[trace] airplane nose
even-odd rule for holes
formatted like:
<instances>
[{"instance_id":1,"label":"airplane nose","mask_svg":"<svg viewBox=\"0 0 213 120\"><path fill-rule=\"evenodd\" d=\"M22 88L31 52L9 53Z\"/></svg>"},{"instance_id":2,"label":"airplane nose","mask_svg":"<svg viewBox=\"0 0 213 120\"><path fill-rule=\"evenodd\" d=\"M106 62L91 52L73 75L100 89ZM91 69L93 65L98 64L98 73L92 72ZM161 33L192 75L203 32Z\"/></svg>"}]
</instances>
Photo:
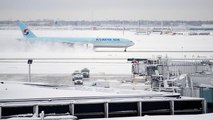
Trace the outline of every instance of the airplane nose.
<instances>
[{"instance_id":1,"label":"airplane nose","mask_svg":"<svg viewBox=\"0 0 213 120\"><path fill-rule=\"evenodd\" d=\"M135 43L131 41L130 46L131 46L135 45Z\"/></svg>"}]
</instances>

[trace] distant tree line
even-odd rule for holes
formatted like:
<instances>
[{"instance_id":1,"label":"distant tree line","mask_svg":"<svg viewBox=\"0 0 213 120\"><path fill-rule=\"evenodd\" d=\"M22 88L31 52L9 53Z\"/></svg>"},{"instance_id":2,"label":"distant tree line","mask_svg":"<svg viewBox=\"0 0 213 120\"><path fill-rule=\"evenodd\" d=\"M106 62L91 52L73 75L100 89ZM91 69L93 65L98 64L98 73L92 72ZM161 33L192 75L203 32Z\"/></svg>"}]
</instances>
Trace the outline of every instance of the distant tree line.
<instances>
[{"instance_id":1,"label":"distant tree line","mask_svg":"<svg viewBox=\"0 0 213 120\"><path fill-rule=\"evenodd\" d=\"M107 26L105 25L118 26L131 25L136 26L140 25L141 26L174 26L185 25L196 26L200 26L204 24L213 24L213 21L183 21L179 20L175 21L170 20L166 21L142 20L133 21L123 20L112 20L94 21L88 21L84 20L78 21L58 20L49 20L43 19L45 20L40 20L22 21L25 23L32 26L68 26L66 25L73 26ZM0 26L11 26L16 25L16 21L0 21Z\"/></svg>"}]
</instances>

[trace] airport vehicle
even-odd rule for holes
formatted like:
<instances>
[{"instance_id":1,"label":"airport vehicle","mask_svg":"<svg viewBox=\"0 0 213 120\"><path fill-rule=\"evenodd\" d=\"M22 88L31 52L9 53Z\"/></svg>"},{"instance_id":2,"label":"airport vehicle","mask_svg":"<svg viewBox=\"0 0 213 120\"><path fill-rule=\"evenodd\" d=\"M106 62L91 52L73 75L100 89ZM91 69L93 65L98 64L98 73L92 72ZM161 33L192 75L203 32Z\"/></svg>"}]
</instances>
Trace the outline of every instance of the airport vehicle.
<instances>
[{"instance_id":1,"label":"airport vehicle","mask_svg":"<svg viewBox=\"0 0 213 120\"><path fill-rule=\"evenodd\" d=\"M89 78L90 74L90 70L86 68L85 68L81 70L81 72L83 76L83 78Z\"/></svg>"},{"instance_id":2,"label":"airport vehicle","mask_svg":"<svg viewBox=\"0 0 213 120\"><path fill-rule=\"evenodd\" d=\"M58 42L65 43L71 45L77 44L79 45L83 45L90 46L88 45L92 44L93 48L122 48L126 49L124 50L125 52L127 48L134 45L134 42L131 41L127 39L123 38L88 38L72 37L68 38L62 37L38 37L29 29L28 29L26 25L20 21L18 21L18 24L21 30L24 37L29 40L33 42L37 41L41 41L48 42L46 41Z\"/></svg>"},{"instance_id":3,"label":"airport vehicle","mask_svg":"<svg viewBox=\"0 0 213 120\"><path fill-rule=\"evenodd\" d=\"M82 79L78 79L74 81L74 85L83 85L83 80Z\"/></svg>"},{"instance_id":4,"label":"airport vehicle","mask_svg":"<svg viewBox=\"0 0 213 120\"><path fill-rule=\"evenodd\" d=\"M72 75L72 80L73 80L75 85L82 85L83 83L83 74L78 71L75 71Z\"/></svg>"}]
</instances>

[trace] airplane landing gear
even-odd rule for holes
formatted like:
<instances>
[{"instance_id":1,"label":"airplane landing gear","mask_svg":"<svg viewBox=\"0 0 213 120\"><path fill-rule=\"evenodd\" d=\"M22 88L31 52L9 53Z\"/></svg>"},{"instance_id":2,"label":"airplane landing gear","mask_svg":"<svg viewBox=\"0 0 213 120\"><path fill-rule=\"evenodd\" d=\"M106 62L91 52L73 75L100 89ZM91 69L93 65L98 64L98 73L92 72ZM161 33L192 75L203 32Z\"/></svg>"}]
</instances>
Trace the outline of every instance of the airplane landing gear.
<instances>
[{"instance_id":1,"label":"airplane landing gear","mask_svg":"<svg viewBox=\"0 0 213 120\"><path fill-rule=\"evenodd\" d=\"M126 47L124 51L125 52L127 52Z\"/></svg>"}]
</instances>

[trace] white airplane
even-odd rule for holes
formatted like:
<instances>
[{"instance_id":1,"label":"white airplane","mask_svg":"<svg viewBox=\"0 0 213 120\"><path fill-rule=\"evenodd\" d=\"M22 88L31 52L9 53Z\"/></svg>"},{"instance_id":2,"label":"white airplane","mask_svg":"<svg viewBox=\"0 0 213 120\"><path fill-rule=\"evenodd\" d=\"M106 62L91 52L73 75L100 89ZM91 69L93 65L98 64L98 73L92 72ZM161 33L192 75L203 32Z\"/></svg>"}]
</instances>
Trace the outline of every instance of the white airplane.
<instances>
[{"instance_id":1,"label":"white airplane","mask_svg":"<svg viewBox=\"0 0 213 120\"><path fill-rule=\"evenodd\" d=\"M20 21L18 21L18 24L21 30L24 37L31 41L49 41L65 43L73 45L76 44L80 44L88 46L90 44L92 44L94 48L122 48L126 49L124 51L126 52L126 50L129 47L134 45L134 42L131 41L127 39L123 38L88 38L72 37L68 38L62 37L38 37L29 29L28 29L26 25Z\"/></svg>"}]
</instances>

